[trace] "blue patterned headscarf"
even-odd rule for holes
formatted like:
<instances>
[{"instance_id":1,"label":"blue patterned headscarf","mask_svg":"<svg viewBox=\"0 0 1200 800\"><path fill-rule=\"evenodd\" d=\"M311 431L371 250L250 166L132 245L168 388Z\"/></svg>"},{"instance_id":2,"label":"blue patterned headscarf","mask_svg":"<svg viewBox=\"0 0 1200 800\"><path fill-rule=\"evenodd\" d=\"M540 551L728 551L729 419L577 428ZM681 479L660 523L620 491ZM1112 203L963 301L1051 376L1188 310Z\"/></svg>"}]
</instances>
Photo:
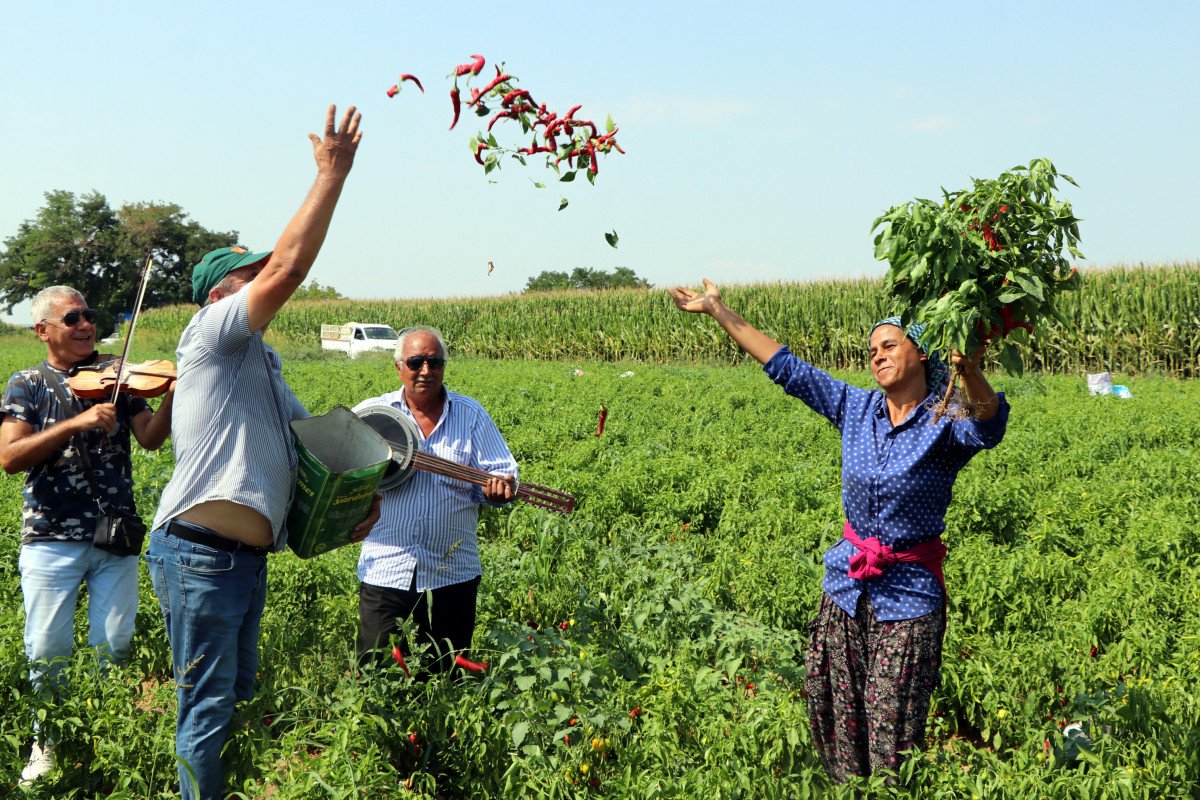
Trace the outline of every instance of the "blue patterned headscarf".
<instances>
[{"instance_id":1,"label":"blue patterned headscarf","mask_svg":"<svg viewBox=\"0 0 1200 800\"><path fill-rule=\"evenodd\" d=\"M921 323L913 323L907 330L906 335L928 359L926 363L926 383L927 393L943 393L950 379L949 367L936 350L929 350L921 343L920 338L926 326ZM900 316L891 316L876 323L872 327L868 335L868 343L875 329L883 325L890 325L903 329L903 325Z\"/></svg>"}]
</instances>

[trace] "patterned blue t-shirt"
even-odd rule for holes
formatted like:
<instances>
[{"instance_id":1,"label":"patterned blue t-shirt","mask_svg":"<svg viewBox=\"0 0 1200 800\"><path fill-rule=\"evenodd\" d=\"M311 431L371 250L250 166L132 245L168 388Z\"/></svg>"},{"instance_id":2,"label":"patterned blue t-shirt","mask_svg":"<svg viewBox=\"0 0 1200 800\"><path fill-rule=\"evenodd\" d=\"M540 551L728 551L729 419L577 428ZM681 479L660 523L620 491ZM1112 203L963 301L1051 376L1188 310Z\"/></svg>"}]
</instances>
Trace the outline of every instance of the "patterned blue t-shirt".
<instances>
[{"instance_id":1,"label":"patterned blue t-shirt","mask_svg":"<svg viewBox=\"0 0 1200 800\"><path fill-rule=\"evenodd\" d=\"M110 506L136 512L133 495L129 420L151 407L144 399L121 394L117 404L117 427L109 434L96 430L75 435L54 458L29 470L23 489L22 543L37 541L90 541L93 537L97 519L105 515ZM74 407L64 409L52 387L48 386L36 367L12 374L4 392L0 416L10 416L26 423L38 432L104 401L72 398ZM76 447L87 447L93 474L89 493ZM67 374L45 362L68 396Z\"/></svg>"},{"instance_id":2,"label":"patterned blue t-shirt","mask_svg":"<svg viewBox=\"0 0 1200 800\"><path fill-rule=\"evenodd\" d=\"M999 412L988 421L945 417L932 424L929 398L896 427L891 424L883 391L858 388L834 378L791 354L784 346L763 367L769 377L837 427L842 434L842 496L847 521L862 539L874 537L898 552L941 536L956 475L978 451L995 447L1004 437L1010 407L1002 392L998 394ZM823 589L838 606L854 617L859 594L866 588L877 618L882 621L913 619L939 609L943 601L943 589L930 570L918 564L895 563L879 578L869 581L848 578L849 560L856 548L843 538L826 552Z\"/></svg>"}]
</instances>

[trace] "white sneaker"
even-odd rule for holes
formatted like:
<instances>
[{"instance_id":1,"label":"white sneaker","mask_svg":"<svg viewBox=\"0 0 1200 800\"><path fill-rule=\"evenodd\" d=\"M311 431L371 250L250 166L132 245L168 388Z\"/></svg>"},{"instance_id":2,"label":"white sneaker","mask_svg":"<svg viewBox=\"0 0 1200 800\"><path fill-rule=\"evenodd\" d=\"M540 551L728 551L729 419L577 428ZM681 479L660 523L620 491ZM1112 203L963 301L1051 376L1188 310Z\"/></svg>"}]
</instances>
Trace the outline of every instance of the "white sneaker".
<instances>
[{"instance_id":1,"label":"white sneaker","mask_svg":"<svg viewBox=\"0 0 1200 800\"><path fill-rule=\"evenodd\" d=\"M29 760L22 772L20 782L24 784L31 784L54 768L54 750L52 745L48 744L41 746L35 740Z\"/></svg>"}]
</instances>

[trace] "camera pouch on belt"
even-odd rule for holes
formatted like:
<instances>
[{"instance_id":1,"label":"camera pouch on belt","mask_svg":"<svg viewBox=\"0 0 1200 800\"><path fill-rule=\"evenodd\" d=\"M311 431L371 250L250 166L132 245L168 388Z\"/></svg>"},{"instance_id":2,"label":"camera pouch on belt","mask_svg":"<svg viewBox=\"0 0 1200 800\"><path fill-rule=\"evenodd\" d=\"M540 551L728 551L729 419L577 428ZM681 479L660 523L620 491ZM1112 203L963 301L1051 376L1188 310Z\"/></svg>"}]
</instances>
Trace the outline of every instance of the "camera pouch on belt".
<instances>
[{"instance_id":1,"label":"camera pouch on belt","mask_svg":"<svg viewBox=\"0 0 1200 800\"><path fill-rule=\"evenodd\" d=\"M145 524L136 512L114 507L110 504L105 515L97 518L92 541L94 547L119 556L136 556L140 553L147 531ZM73 409L77 406L62 388L61 384L43 364L37 367L47 385L54 391L64 409ZM97 493L91 482L93 474L91 463L85 442L78 442L76 447L84 480L90 494L95 498Z\"/></svg>"},{"instance_id":2,"label":"camera pouch on belt","mask_svg":"<svg viewBox=\"0 0 1200 800\"><path fill-rule=\"evenodd\" d=\"M145 524L137 514L117 509L111 509L110 514L97 519L93 539L93 546L119 556L135 556L140 553L147 532Z\"/></svg>"}]
</instances>

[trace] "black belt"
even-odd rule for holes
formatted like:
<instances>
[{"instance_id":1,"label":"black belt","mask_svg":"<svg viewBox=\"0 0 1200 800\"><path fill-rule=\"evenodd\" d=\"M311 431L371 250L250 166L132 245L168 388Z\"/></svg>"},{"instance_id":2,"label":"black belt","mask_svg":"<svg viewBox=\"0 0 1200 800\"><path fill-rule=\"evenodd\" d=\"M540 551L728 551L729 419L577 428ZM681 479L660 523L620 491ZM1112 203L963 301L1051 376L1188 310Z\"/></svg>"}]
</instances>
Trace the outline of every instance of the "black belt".
<instances>
[{"instance_id":1,"label":"black belt","mask_svg":"<svg viewBox=\"0 0 1200 800\"><path fill-rule=\"evenodd\" d=\"M271 552L271 548L250 546L243 543L220 535L207 529L191 524L186 525L174 520L167 525L166 530L167 534L187 541L221 550L243 552L248 554L265 556Z\"/></svg>"}]
</instances>

